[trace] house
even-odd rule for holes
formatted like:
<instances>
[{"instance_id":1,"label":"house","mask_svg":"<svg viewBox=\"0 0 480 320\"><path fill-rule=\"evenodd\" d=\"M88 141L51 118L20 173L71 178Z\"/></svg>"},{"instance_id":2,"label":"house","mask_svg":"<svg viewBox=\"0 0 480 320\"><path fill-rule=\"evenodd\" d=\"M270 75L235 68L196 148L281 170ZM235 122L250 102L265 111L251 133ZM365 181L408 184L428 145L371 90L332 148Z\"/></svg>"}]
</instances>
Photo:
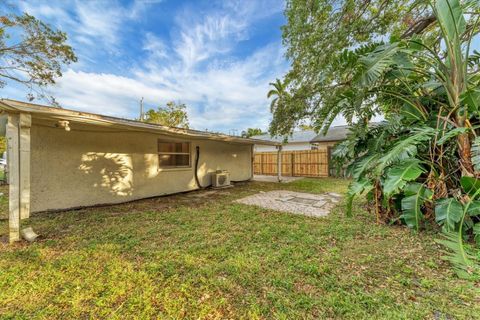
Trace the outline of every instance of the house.
<instances>
[{"instance_id":1,"label":"house","mask_svg":"<svg viewBox=\"0 0 480 320\"><path fill-rule=\"evenodd\" d=\"M315 136L310 142L316 146L316 149L327 149L336 145L337 143L346 139L349 132L349 126L345 125L340 126L336 126L330 127L326 134L321 133Z\"/></svg>"},{"instance_id":2,"label":"house","mask_svg":"<svg viewBox=\"0 0 480 320\"><path fill-rule=\"evenodd\" d=\"M9 209L10 241L19 240L20 219L28 218L30 213L90 206L101 204L111 204L199 189L210 185L212 172L219 170L229 170L231 181L246 181L253 177L253 145L279 145L279 143L266 140L249 139L186 129L168 127L136 121L21 102L2 98L0 102L0 111L8 117L7 129L9 178L10 186Z\"/></svg>"},{"instance_id":3,"label":"house","mask_svg":"<svg viewBox=\"0 0 480 320\"><path fill-rule=\"evenodd\" d=\"M268 134L259 135L250 137L253 139L269 141L274 141L278 143L283 145L282 149L285 151L311 150L314 145L310 141L318 135L312 130L304 130L302 131L294 131L291 136L288 136L288 140L285 144L284 137L273 137ZM271 152L276 151L276 147L270 145L256 144L254 150L256 152Z\"/></svg>"},{"instance_id":4,"label":"house","mask_svg":"<svg viewBox=\"0 0 480 320\"><path fill-rule=\"evenodd\" d=\"M349 127L345 125L341 126L334 126L329 129L326 135L320 133L319 135L312 130L294 131L292 135L288 137L287 142L284 142L284 137L272 137L268 134L253 136L253 139L269 141L273 141L282 144L282 150L285 151L314 150L327 150L328 148L333 146L340 141L345 140L349 131ZM276 151L276 146L268 145L259 145L255 145L255 152L271 152Z\"/></svg>"}]
</instances>

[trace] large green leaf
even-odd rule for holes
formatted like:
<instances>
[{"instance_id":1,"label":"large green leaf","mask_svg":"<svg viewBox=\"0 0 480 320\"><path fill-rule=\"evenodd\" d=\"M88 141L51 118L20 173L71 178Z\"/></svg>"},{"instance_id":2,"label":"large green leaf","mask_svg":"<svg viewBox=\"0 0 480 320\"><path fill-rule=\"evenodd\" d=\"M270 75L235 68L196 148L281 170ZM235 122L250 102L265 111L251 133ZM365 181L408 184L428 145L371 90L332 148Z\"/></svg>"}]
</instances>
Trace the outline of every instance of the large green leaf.
<instances>
[{"instance_id":1,"label":"large green leaf","mask_svg":"<svg viewBox=\"0 0 480 320\"><path fill-rule=\"evenodd\" d=\"M440 244L441 244L450 250L442 258L451 262L455 271L460 278L467 279L472 279L472 274L478 259L472 251L472 249L464 244L462 235L457 232L443 232L443 238L435 241Z\"/></svg>"},{"instance_id":2,"label":"large green leaf","mask_svg":"<svg viewBox=\"0 0 480 320\"><path fill-rule=\"evenodd\" d=\"M472 200L474 201L471 201L469 206L468 207L467 214L470 216L476 216L480 215L480 201L476 200Z\"/></svg>"},{"instance_id":3,"label":"large green leaf","mask_svg":"<svg viewBox=\"0 0 480 320\"><path fill-rule=\"evenodd\" d=\"M347 207L346 214L347 216L351 216L352 212L352 208L354 197L360 195L365 192L369 192L373 187L372 183L368 180L364 178L356 180L355 180L350 184L346 199L347 203Z\"/></svg>"},{"instance_id":4,"label":"large green leaf","mask_svg":"<svg viewBox=\"0 0 480 320\"><path fill-rule=\"evenodd\" d=\"M386 177L383 183L383 190L384 194L388 197L395 193L400 192L406 184L407 182L416 180L425 170L423 169L419 160L417 159L411 159L394 166L387 171Z\"/></svg>"},{"instance_id":5,"label":"large green leaf","mask_svg":"<svg viewBox=\"0 0 480 320\"><path fill-rule=\"evenodd\" d=\"M445 231L452 231L456 230L458 222L462 219L463 213L463 207L461 203L457 200L453 198L446 198L438 200L436 205L435 210L436 221L442 226Z\"/></svg>"},{"instance_id":6,"label":"large green leaf","mask_svg":"<svg viewBox=\"0 0 480 320\"><path fill-rule=\"evenodd\" d=\"M376 168L377 173L381 173L387 167L396 162L409 159L417 154L417 146L431 139L435 135L436 130L430 127L422 127L424 128L412 130L411 135L399 141L388 151L379 160L379 162Z\"/></svg>"},{"instance_id":7,"label":"large green leaf","mask_svg":"<svg viewBox=\"0 0 480 320\"><path fill-rule=\"evenodd\" d=\"M422 110L411 103L405 103L400 110L401 115L403 116L405 120L410 122L421 121L425 121L427 118L426 114Z\"/></svg>"},{"instance_id":8,"label":"large green leaf","mask_svg":"<svg viewBox=\"0 0 480 320\"><path fill-rule=\"evenodd\" d=\"M460 178L460 183L465 193L466 193L472 196L477 192L480 190L480 180L473 177L464 176Z\"/></svg>"},{"instance_id":9,"label":"large green leaf","mask_svg":"<svg viewBox=\"0 0 480 320\"><path fill-rule=\"evenodd\" d=\"M438 20L441 25L443 31L448 39L446 40L452 40L456 38L458 39L465 31L466 27L466 22L463 13L462 9L458 0L437 0L435 4L436 14Z\"/></svg>"},{"instance_id":10,"label":"large green leaf","mask_svg":"<svg viewBox=\"0 0 480 320\"><path fill-rule=\"evenodd\" d=\"M476 88L474 89L470 89L461 95L461 102L468 107L468 110L472 113L476 113L478 114L480 107L480 90Z\"/></svg>"},{"instance_id":11,"label":"large green leaf","mask_svg":"<svg viewBox=\"0 0 480 320\"><path fill-rule=\"evenodd\" d=\"M360 179L360 177L364 176L365 172L369 170L372 166L374 162L378 159L378 155L377 154L373 154L359 159L353 166L352 173L352 177L356 180Z\"/></svg>"},{"instance_id":12,"label":"large green leaf","mask_svg":"<svg viewBox=\"0 0 480 320\"><path fill-rule=\"evenodd\" d=\"M447 141L461 134L469 131L469 128L463 127L458 127L460 128L455 128L446 132L437 142L438 145L442 145L443 144Z\"/></svg>"},{"instance_id":13,"label":"large green leaf","mask_svg":"<svg viewBox=\"0 0 480 320\"><path fill-rule=\"evenodd\" d=\"M398 42L395 44L381 45L377 47L374 51L365 56L361 57L358 62L363 68L360 79L359 80L362 85L368 87L374 84L396 61L392 58L399 50Z\"/></svg>"},{"instance_id":14,"label":"large green leaf","mask_svg":"<svg viewBox=\"0 0 480 320\"><path fill-rule=\"evenodd\" d=\"M419 183L409 183L405 188L404 192L405 196L401 201L402 213L400 217L404 220L408 227L412 228L418 231L420 227L420 223L423 218L423 214L421 208L425 201L426 200L432 198L433 192L425 187Z\"/></svg>"},{"instance_id":15,"label":"large green leaf","mask_svg":"<svg viewBox=\"0 0 480 320\"><path fill-rule=\"evenodd\" d=\"M473 232L475 237L476 244L480 246L480 223L476 223L478 224L475 224L473 228Z\"/></svg>"}]
</instances>

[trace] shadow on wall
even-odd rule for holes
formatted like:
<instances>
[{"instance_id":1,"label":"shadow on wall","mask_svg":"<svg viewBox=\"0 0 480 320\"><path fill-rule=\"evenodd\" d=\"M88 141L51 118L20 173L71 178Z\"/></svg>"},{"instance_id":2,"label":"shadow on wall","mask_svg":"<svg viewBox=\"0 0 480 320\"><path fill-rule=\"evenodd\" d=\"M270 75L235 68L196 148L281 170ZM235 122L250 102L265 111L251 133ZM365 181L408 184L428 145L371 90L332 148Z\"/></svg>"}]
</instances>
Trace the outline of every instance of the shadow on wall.
<instances>
[{"instance_id":1,"label":"shadow on wall","mask_svg":"<svg viewBox=\"0 0 480 320\"><path fill-rule=\"evenodd\" d=\"M133 169L131 156L125 154L111 153L102 153L90 152L83 155L79 169L85 173L87 181L95 188L100 188L116 196L131 196L133 193Z\"/></svg>"}]
</instances>

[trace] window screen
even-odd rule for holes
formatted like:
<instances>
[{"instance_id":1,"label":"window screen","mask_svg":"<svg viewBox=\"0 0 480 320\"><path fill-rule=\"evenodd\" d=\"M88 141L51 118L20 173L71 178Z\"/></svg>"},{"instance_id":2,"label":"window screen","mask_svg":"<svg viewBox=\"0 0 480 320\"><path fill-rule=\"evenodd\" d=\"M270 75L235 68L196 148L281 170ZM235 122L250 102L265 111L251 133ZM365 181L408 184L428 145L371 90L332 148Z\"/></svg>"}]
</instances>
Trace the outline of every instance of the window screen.
<instances>
[{"instance_id":1,"label":"window screen","mask_svg":"<svg viewBox=\"0 0 480 320\"><path fill-rule=\"evenodd\" d=\"M159 167L162 168L171 168L186 167L190 167L190 142L171 142L162 140L158 140L158 145Z\"/></svg>"}]
</instances>

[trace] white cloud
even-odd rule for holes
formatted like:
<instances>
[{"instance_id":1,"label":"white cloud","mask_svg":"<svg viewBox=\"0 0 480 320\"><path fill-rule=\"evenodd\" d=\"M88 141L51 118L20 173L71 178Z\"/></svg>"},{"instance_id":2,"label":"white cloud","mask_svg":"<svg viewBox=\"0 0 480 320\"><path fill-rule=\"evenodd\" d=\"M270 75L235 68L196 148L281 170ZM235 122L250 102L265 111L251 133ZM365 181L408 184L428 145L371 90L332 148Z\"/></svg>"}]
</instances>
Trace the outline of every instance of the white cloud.
<instances>
[{"instance_id":1,"label":"white cloud","mask_svg":"<svg viewBox=\"0 0 480 320\"><path fill-rule=\"evenodd\" d=\"M33 2L23 0L18 3L19 9L38 18L45 20L64 31L68 34L73 47L84 57L91 59L99 49L99 45L113 53L117 51L119 43L122 38L122 34L128 26L129 22L134 21L141 18L141 14L147 10L148 6L162 2L158 0L135 0L130 6L124 7L117 0L105 1L88 1L40 0Z\"/></svg>"},{"instance_id":2,"label":"white cloud","mask_svg":"<svg viewBox=\"0 0 480 320\"><path fill-rule=\"evenodd\" d=\"M277 13L282 8L267 2L253 2L223 2L221 7L206 13L196 13L187 8L177 16L170 32L172 38L170 42L151 32L143 34L142 48L148 56L125 71L123 76L111 74L80 71L78 67L66 71L52 92L63 107L71 107L85 111L130 118L138 117L138 102L143 96L147 107L162 105L171 100L187 103L190 121L193 128L225 131L250 127L267 128L270 116L269 105L266 95L270 82L283 75L288 66L284 58L280 40L258 48L246 56L234 56L237 45L250 37L252 24L270 14ZM107 10L101 7L109 2L77 2L74 7L75 15L68 14L68 10L49 6L36 6L37 14L60 18L65 24L80 23L74 34L77 42L100 44L99 39L104 39L113 46L122 38L118 23L124 23L117 17L128 14L124 9ZM127 19L132 19L151 2L137 1L131 7L132 11Z\"/></svg>"},{"instance_id":3,"label":"white cloud","mask_svg":"<svg viewBox=\"0 0 480 320\"><path fill-rule=\"evenodd\" d=\"M143 47L142 49L149 52L152 58L158 59L159 58L165 58L168 56L167 51L167 47L163 40L152 33L148 31L145 35L145 38L143 42Z\"/></svg>"},{"instance_id":4,"label":"white cloud","mask_svg":"<svg viewBox=\"0 0 480 320\"><path fill-rule=\"evenodd\" d=\"M69 69L58 82L58 86L52 91L63 106L74 106L80 110L124 117L137 117L139 99L144 96L146 105L151 107L161 105L171 100L187 103L191 122L194 128L227 131L232 128L242 129L247 126L259 126L266 129L269 117L269 103L266 97L268 83L285 72L286 66L282 56L281 45L277 43L263 48L250 57L221 67L213 66L203 71L191 71L187 73L181 73L182 65L168 69L137 70L131 78L107 74L88 73Z\"/></svg>"}]
</instances>

